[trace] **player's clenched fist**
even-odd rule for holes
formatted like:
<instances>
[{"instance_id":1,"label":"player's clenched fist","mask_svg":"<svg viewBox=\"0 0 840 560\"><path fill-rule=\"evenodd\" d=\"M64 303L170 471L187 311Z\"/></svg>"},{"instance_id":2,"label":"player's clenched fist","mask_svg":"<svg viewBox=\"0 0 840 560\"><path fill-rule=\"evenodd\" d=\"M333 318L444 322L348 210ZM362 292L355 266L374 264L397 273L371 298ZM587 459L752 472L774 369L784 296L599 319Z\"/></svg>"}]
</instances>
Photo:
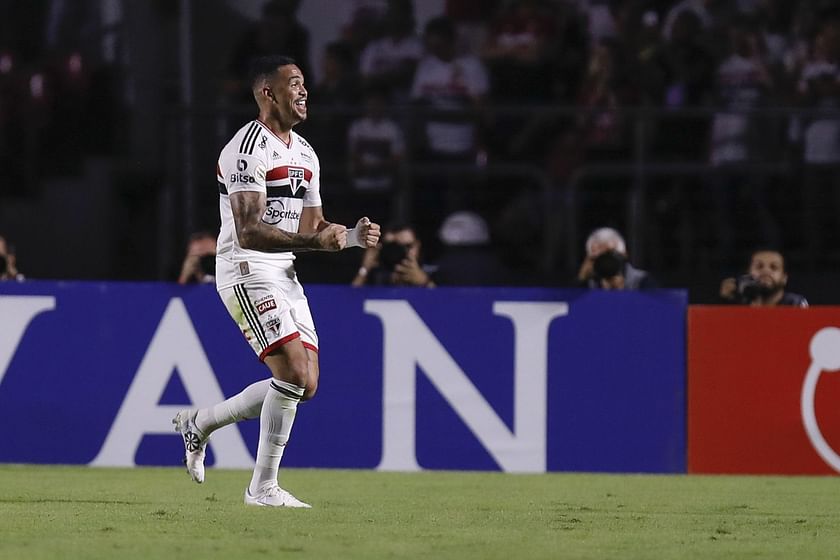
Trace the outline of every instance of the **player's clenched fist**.
<instances>
[{"instance_id":1,"label":"player's clenched fist","mask_svg":"<svg viewBox=\"0 0 840 560\"><path fill-rule=\"evenodd\" d=\"M356 229L358 233L358 239L361 247L368 248L375 247L378 243L381 233L379 224L371 222L368 217L363 217L357 222Z\"/></svg>"},{"instance_id":2,"label":"player's clenched fist","mask_svg":"<svg viewBox=\"0 0 840 560\"><path fill-rule=\"evenodd\" d=\"M347 229L344 225L338 224L330 224L317 234L322 250L329 251L339 251L345 248L347 241Z\"/></svg>"}]
</instances>

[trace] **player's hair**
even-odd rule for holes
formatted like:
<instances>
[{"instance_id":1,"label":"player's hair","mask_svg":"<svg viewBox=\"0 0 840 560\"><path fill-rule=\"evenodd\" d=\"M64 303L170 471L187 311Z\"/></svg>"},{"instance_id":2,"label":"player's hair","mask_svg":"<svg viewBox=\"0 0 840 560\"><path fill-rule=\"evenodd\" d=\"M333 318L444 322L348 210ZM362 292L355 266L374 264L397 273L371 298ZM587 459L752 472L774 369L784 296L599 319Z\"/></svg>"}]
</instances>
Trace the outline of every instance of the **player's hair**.
<instances>
[{"instance_id":1,"label":"player's hair","mask_svg":"<svg viewBox=\"0 0 840 560\"><path fill-rule=\"evenodd\" d=\"M298 64L293 58L282 55L269 55L258 57L252 60L249 67L248 78L252 88L256 88L263 81L275 73L279 67Z\"/></svg>"},{"instance_id":2,"label":"player's hair","mask_svg":"<svg viewBox=\"0 0 840 560\"><path fill-rule=\"evenodd\" d=\"M603 227L592 232L587 239L585 245L587 254L591 254L593 245L597 243L608 244L612 245L614 250L622 254L626 254L626 247L625 240L617 230L607 227Z\"/></svg>"}]
</instances>

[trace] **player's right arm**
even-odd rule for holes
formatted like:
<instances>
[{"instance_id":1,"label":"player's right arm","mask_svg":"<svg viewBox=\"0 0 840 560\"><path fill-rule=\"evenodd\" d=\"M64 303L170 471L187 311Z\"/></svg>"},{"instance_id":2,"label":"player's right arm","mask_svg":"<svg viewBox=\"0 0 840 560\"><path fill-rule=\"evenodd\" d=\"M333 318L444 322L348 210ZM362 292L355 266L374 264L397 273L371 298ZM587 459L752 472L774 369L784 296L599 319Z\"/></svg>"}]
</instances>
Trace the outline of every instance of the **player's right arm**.
<instances>
[{"instance_id":1,"label":"player's right arm","mask_svg":"<svg viewBox=\"0 0 840 560\"><path fill-rule=\"evenodd\" d=\"M344 248L347 240L346 227L338 224L331 224L322 230L310 233L291 233L266 224L261 220L266 208L266 195L262 192L244 190L230 193L229 198L239 244L242 248L267 252L306 250L338 251Z\"/></svg>"}]
</instances>

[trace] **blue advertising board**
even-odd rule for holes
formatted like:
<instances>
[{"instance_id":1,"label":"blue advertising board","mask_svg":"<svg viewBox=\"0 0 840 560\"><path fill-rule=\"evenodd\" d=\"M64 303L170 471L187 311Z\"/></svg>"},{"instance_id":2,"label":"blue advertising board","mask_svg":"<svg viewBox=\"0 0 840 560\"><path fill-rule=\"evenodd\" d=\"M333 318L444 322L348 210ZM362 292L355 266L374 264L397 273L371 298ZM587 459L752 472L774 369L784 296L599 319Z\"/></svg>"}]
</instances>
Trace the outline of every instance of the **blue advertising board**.
<instances>
[{"instance_id":1,"label":"blue advertising board","mask_svg":"<svg viewBox=\"0 0 840 560\"><path fill-rule=\"evenodd\" d=\"M684 292L627 293L525 288L450 288L416 289L307 286L307 293L319 333L321 381L317 396L300 407L283 466L291 467L355 468L392 470L457 469L512 471L686 472L685 336L686 296ZM213 404L268 376L211 287L153 283L28 282L0 284L0 462L111 465L178 465L184 450L169 421L180 408ZM210 440L208 464L226 467L252 467L259 423L252 420L218 430Z\"/></svg>"}]
</instances>

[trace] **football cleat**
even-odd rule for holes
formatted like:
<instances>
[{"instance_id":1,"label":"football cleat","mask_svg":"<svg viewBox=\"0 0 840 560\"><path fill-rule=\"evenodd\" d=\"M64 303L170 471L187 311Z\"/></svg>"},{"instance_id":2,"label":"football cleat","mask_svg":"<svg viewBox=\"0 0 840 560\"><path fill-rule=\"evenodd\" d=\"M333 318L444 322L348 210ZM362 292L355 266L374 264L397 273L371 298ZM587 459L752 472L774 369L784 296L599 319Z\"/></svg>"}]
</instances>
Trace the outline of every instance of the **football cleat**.
<instances>
[{"instance_id":1,"label":"football cleat","mask_svg":"<svg viewBox=\"0 0 840 560\"><path fill-rule=\"evenodd\" d=\"M251 495L249 487L245 489L244 504L252 506L282 507L295 508L311 508L312 506L297 499L292 494L276 485L274 485L261 492L256 496Z\"/></svg>"},{"instance_id":2,"label":"football cleat","mask_svg":"<svg viewBox=\"0 0 840 560\"><path fill-rule=\"evenodd\" d=\"M205 474L205 468L204 463L207 440L196 426L195 421L197 410L188 410L181 410L172 421L175 426L175 431L182 435L185 448L184 464L193 481L200 483L204 482Z\"/></svg>"}]
</instances>

